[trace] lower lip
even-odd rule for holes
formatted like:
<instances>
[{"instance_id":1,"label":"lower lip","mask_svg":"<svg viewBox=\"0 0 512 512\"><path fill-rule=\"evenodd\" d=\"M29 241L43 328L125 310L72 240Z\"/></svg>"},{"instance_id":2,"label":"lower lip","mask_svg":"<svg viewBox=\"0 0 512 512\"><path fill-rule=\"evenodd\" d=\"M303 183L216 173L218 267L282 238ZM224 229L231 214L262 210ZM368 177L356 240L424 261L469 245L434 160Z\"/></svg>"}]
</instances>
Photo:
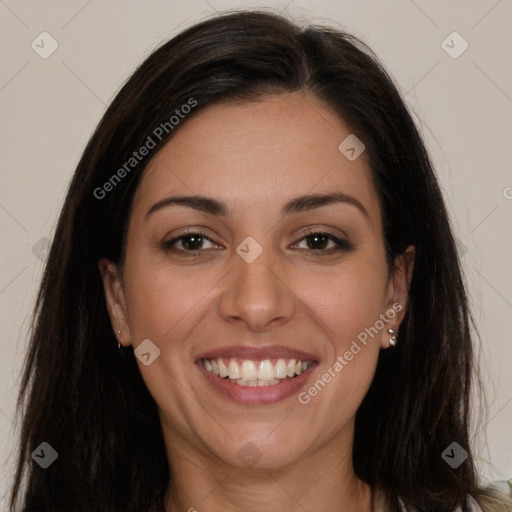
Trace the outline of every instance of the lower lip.
<instances>
[{"instance_id":1,"label":"lower lip","mask_svg":"<svg viewBox=\"0 0 512 512\"><path fill-rule=\"evenodd\" d=\"M294 378L285 380L281 383L268 386L258 386L254 387L248 386L241 386L226 379L218 376L206 370L201 360L197 364L201 372L210 384L219 392L236 402L241 404L258 405L275 403L283 400L295 394L299 393L300 389L304 386L312 372L317 365L316 362L311 363L309 367L302 373Z\"/></svg>"}]
</instances>

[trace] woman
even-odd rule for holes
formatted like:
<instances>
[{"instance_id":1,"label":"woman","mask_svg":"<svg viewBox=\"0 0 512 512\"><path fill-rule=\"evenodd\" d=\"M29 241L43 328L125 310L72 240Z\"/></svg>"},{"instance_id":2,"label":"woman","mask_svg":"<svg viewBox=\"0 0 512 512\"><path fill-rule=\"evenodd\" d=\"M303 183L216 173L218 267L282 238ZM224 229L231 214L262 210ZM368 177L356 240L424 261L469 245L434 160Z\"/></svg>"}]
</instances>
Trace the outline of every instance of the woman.
<instances>
[{"instance_id":1,"label":"woman","mask_svg":"<svg viewBox=\"0 0 512 512\"><path fill-rule=\"evenodd\" d=\"M420 136L393 83L369 49L353 37L330 28L300 28L280 16L257 12L225 14L187 29L151 54L115 97L86 148L70 186L54 238L37 303L36 318L19 401L24 415L19 459L11 505L21 502L21 510L188 511L280 510L395 511L510 510L510 500L478 484L469 438L469 400L473 368L470 317L454 241L437 181Z\"/></svg>"}]
</instances>

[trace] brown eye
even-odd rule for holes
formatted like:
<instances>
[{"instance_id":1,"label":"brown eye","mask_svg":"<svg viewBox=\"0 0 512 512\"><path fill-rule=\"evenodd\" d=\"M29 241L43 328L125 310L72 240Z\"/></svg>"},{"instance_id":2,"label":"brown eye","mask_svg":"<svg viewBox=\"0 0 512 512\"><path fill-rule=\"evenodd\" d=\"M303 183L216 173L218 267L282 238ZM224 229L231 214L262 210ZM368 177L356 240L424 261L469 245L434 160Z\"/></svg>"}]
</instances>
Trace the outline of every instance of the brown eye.
<instances>
[{"instance_id":1,"label":"brown eye","mask_svg":"<svg viewBox=\"0 0 512 512\"><path fill-rule=\"evenodd\" d=\"M331 234L320 232L312 232L300 240L296 245L299 245L305 241L306 241L306 246L304 249L316 255L320 255L338 252L343 250L347 251L352 249L354 247L348 242L340 239ZM331 246L329 247L330 242Z\"/></svg>"},{"instance_id":2,"label":"brown eye","mask_svg":"<svg viewBox=\"0 0 512 512\"><path fill-rule=\"evenodd\" d=\"M204 234L199 232L190 232L163 243L162 246L163 250L171 251L175 253L180 253L185 256L193 256L198 254L202 251L212 247L205 247L205 244L210 244L215 247L218 247L211 239Z\"/></svg>"},{"instance_id":3,"label":"brown eye","mask_svg":"<svg viewBox=\"0 0 512 512\"><path fill-rule=\"evenodd\" d=\"M309 241L308 245L310 249L316 249L325 250L331 240L329 237L323 234L314 234L304 238Z\"/></svg>"},{"instance_id":4,"label":"brown eye","mask_svg":"<svg viewBox=\"0 0 512 512\"><path fill-rule=\"evenodd\" d=\"M181 243L185 250L197 250L202 248L203 240L203 236L199 234L195 235L188 235L184 237L181 237Z\"/></svg>"}]
</instances>

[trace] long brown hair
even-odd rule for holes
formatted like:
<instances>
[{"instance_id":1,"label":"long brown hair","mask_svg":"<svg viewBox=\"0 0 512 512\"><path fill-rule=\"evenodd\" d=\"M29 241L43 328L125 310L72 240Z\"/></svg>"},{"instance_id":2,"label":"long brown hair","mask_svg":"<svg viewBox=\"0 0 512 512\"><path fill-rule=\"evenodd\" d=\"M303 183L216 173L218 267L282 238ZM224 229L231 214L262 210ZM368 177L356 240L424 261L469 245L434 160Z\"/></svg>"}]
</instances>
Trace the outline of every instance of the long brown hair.
<instances>
[{"instance_id":1,"label":"long brown hair","mask_svg":"<svg viewBox=\"0 0 512 512\"><path fill-rule=\"evenodd\" d=\"M141 376L131 348L120 355L109 323L97 262L104 257L121 261L132 198L149 157L128 168L126 164L159 125L168 126L154 141L153 156L185 122L203 108L219 101L259 99L266 94L304 90L317 96L342 117L366 146L374 182L381 201L387 254L389 264L411 244L417 248L408 311L399 331L400 343L394 351L381 351L374 380L357 413L353 458L355 472L363 481L383 490L389 501L399 496L405 504L421 512L448 511L467 504L468 494L478 499L487 495L478 485L469 438L469 412L473 365L470 315L457 252L442 194L422 139L395 85L371 51L353 36L331 28L312 26L302 28L277 14L244 11L220 15L192 26L157 49L143 62L113 100L84 151L69 188L53 240L37 301L33 327L18 404L23 417L19 457L10 506L21 500L23 511L43 510L162 511L164 494L171 477L156 405ZM42 441L52 445L59 457L48 469L41 469L30 456ZM468 459L454 470L440 455L454 440L468 452ZM198 105L176 127L168 122L172 115L192 98Z\"/></svg>"}]
</instances>

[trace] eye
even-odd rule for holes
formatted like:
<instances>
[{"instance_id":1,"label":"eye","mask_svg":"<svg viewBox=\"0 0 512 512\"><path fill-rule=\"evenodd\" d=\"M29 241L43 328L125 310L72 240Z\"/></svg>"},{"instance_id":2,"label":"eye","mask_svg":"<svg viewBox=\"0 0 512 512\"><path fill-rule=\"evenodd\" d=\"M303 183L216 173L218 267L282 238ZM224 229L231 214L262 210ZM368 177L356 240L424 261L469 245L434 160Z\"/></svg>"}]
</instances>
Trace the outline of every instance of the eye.
<instances>
[{"instance_id":1,"label":"eye","mask_svg":"<svg viewBox=\"0 0 512 512\"><path fill-rule=\"evenodd\" d=\"M173 252L185 257L198 256L203 251L214 248L220 248L207 235L199 231L190 231L168 241L163 242L162 249ZM322 232L311 232L293 245L292 248L300 248L306 244L302 249L307 251L316 256L326 255L353 249L353 245L348 242L328 233ZM210 243L210 247L204 246Z\"/></svg>"},{"instance_id":2,"label":"eye","mask_svg":"<svg viewBox=\"0 0 512 512\"><path fill-rule=\"evenodd\" d=\"M162 244L162 248L167 251L171 251L187 257L192 256L197 256L202 251L212 247L204 247L208 243L214 247L220 247L214 243L208 236L201 232L192 232L192 231L181 235L171 240L166 241Z\"/></svg>"},{"instance_id":3,"label":"eye","mask_svg":"<svg viewBox=\"0 0 512 512\"><path fill-rule=\"evenodd\" d=\"M336 253L340 251L348 251L353 249L353 245L348 242L328 233L320 232L311 232L306 236L304 237L295 244L295 246L300 245L305 243L307 247L303 248L316 256Z\"/></svg>"}]
</instances>

